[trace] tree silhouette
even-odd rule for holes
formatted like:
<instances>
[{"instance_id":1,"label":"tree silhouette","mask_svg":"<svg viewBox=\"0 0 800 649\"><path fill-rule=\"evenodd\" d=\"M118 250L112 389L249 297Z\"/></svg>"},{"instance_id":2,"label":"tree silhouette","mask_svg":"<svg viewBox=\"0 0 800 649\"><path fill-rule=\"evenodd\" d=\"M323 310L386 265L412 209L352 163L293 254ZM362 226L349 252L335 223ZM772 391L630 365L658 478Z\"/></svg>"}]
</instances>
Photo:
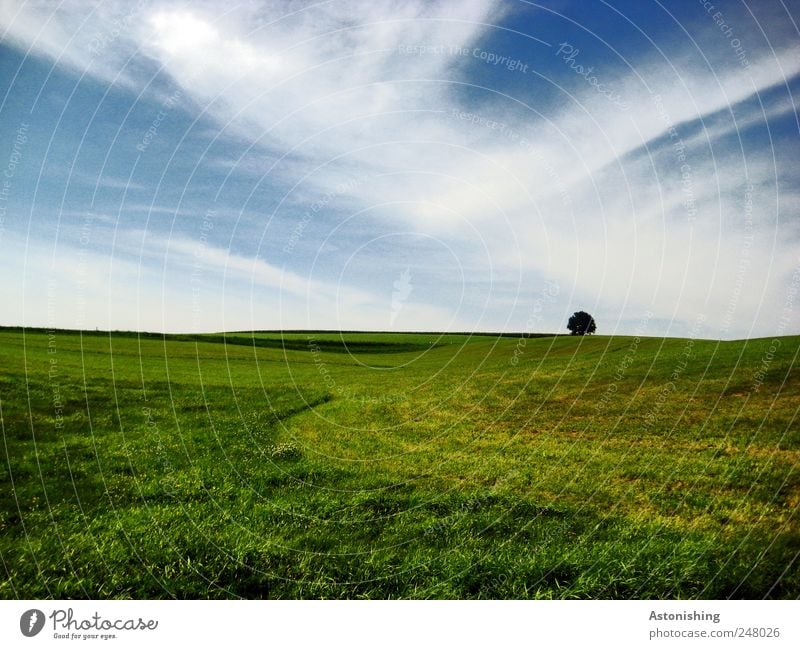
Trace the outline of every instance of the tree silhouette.
<instances>
[{"instance_id":1,"label":"tree silhouette","mask_svg":"<svg viewBox=\"0 0 800 649\"><path fill-rule=\"evenodd\" d=\"M595 333L596 329L596 324L594 318L589 314L583 311L577 311L569 319L567 326L567 329L571 331L571 335L582 335Z\"/></svg>"}]
</instances>

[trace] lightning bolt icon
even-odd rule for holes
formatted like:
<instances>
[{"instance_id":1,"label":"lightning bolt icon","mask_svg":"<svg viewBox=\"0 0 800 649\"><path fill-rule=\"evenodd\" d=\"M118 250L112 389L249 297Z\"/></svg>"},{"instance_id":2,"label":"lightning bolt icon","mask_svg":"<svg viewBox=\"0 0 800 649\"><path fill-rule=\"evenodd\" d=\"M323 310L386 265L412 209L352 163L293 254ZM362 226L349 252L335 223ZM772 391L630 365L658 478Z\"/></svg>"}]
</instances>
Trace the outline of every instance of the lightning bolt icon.
<instances>
[{"instance_id":1,"label":"lightning bolt icon","mask_svg":"<svg viewBox=\"0 0 800 649\"><path fill-rule=\"evenodd\" d=\"M29 620L29 631L31 631L36 623L38 618L37 612L33 611L35 612L32 612Z\"/></svg>"}]
</instances>

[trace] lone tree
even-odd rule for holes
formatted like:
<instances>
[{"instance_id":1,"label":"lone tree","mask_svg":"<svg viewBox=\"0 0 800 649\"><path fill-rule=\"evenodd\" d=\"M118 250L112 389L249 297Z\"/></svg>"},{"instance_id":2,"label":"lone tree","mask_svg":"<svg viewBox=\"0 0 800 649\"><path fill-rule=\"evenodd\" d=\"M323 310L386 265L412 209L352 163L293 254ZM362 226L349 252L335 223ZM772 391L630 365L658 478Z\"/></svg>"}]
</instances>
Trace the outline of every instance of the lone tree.
<instances>
[{"instance_id":1,"label":"lone tree","mask_svg":"<svg viewBox=\"0 0 800 649\"><path fill-rule=\"evenodd\" d=\"M594 318L589 314L583 311L577 311L569 319L567 326L567 328L571 333L571 335L582 335L595 333L596 329L596 324Z\"/></svg>"}]
</instances>

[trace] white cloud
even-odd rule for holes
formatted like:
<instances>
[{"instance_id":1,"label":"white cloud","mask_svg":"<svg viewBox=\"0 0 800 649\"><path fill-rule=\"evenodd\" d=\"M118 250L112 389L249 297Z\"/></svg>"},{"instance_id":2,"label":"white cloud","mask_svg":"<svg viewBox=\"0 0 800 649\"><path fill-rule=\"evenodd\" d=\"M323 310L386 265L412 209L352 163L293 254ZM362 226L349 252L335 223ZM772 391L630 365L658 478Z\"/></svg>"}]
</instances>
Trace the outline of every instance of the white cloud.
<instances>
[{"instance_id":1,"label":"white cloud","mask_svg":"<svg viewBox=\"0 0 800 649\"><path fill-rule=\"evenodd\" d=\"M267 181L294 191L278 209L287 212L298 198L315 199L348 178L357 180L346 201L361 218L446 239L475 277L498 284L498 305L506 304L509 294L527 292L515 278L553 278L566 294L630 320L649 307L663 320L676 320L672 333L684 333L699 312L712 316L735 308L735 321L708 334L725 336L768 332L796 262L797 226L778 218L772 195L779 190L777 162L765 140L736 149L743 131L797 110L787 95L760 106L763 96L800 72L798 47L750 53L746 70L734 59L711 66L692 52L644 60L624 74L608 71L629 108L620 110L564 66L541 66L564 91L540 114L537 99L519 91L528 110L495 94L475 93L482 99L465 103L456 87L464 61L450 54L409 54L405 46L470 47L488 33L501 8L487 2L327 2L308 11L292 3L252 4L229 12L206 4L145 3L132 10L122 3L103 3L92 9L52 9L30 4L3 13L0 22L14 41L99 77L133 83L134 73L122 65L138 49L227 131L256 145L266 161L209 161L234 173L271 174ZM283 270L277 260L233 254L218 241L206 251L207 262L226 276L292 295L291 318L298 317L298 304L322 323L331 304L346 305L348 323L378 321L369 291ZM432 304L409 304L407 312L431 328L446 326L453 313ZM176 238L168 243L169 253L185 261L197 244ZM460 111L506 125L502 130L459 117ZM755 199L745 208L746 183L753 184ZM729 48L727 41L709 39L708 47ZM499 305L493 323L503 323L507 314ZM748 218L753 223L753 242L746 242ZM114 20L126 27L114 35ZM271 166L286 155L280 170ZM556 56L543 45L542 56Z\"/></svg>"}]
</instances>

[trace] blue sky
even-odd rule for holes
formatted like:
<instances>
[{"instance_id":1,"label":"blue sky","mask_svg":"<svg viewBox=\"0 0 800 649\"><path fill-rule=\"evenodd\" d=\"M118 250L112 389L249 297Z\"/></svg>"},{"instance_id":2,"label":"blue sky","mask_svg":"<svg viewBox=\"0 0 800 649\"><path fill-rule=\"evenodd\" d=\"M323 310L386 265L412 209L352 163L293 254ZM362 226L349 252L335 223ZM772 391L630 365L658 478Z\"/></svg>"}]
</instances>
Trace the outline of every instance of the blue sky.
<instances>
[{"instance_id":1,"label":"blue sky","mask_svg":"<svg viewBox=\"0 0 800 649\"><path fill-rule=\"evenodd\" d=\"M162 2L3 3L0 15L0 163L3 169L0 203L0 324L169 331L316 328L485 331L563 331L570 313L581 308L595 314L600 332L731 338L798 333L800 168L796 162L800 133L795 98L800 86L799 13L779 2L685 2L310 2L184 3Z\"/></svg>"}]
</instances>

